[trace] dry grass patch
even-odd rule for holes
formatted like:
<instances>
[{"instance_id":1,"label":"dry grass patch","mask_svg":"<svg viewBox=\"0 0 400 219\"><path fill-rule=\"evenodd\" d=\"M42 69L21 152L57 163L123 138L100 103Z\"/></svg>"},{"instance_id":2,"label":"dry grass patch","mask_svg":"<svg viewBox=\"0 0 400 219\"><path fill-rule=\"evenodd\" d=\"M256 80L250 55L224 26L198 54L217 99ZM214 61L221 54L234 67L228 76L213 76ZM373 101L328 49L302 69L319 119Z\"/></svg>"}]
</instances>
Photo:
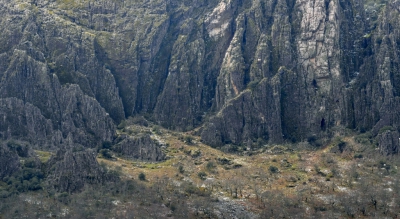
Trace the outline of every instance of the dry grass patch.
<instances>
[{"instance_id":1,"label":"dry grass patch","mask_svg":"<svg viewBox=\"0 0 400 219\"><path fill-rule=\"evenodd\" d=\"M43 151L35 150L36 153L39 159L42 163L46 163L50 158L53 154L51 152Z\"/></svg>"}]
</instances>

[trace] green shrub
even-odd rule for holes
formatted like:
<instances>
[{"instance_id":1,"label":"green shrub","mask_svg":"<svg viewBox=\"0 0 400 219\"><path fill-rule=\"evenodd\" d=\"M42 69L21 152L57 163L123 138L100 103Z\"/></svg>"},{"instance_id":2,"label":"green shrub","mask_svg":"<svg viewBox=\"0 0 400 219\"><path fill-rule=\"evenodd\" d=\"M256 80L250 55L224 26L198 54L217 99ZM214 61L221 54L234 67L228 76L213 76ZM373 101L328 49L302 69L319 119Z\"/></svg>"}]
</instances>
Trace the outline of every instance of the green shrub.
<instances>
[{"instance_id":1,"label":"green shrub","mask_svg":"<svg viewBox=\"0 0 400 219\"><path fill-rule=\"evenodd\" d=\"M190 135L186 135L184 138L184 142L190 145L194 143L193 142L194 138L191 136Z\"/></svg>"},{"instance_id":2,"label":"green shrub","mask_svg":"<svg viewBox=\"0 0 400 219\"><path fill-rule=\"evenodd\" d=\"M17 156L23 157L27 157L28 155L28 146L24 145L26 146L20 144L19 142L12 140L8 142L7 143L8 148L12 151L14 151L19 155Z\"/></svg>"},{"instance_id":3,"label":"green shrub","mask_svg":"<svg viewBox=\"0 0 400 219\"><path fill-rule=\"evenodd\" d=\"M104 141L102 144L102 149L110 149L112 145L113 144L109 141Z\"/></svg>"},{"instance_id":4,"label":"green shrub","mask_svg":"<svg viewBox=\"0 0 400 219\"><path fill-rule=\"evenodd\" d=\"M210 171L214 169L215 167L216 169L216 166L214 162L210 161L206 164L206 167L209 172Z\"/></svg>"},{"instance_id":5,"label":"green shrub","mask_svg":"<svg viewBox=\"0 0 400 219\"><path fill-rule=\"evenodd\" d=\"M158 125L155 125L152 130L155 134L160 135L162 134L161 129Z\"/></svg>"},{"instance_id":6,"label":"green shrub","mask_svg":"<svg viewBox=\"0 0 400 219\"><path fill-rule=\"evenodd\" d=\"M381 134L387 131L394 131L395 129L391 126L386 126L382 127L379 131L379 134Z\"/></svg>"},{"instance_id":7,"label":"green shrub","mask_svg":"<svg viewBox=\"0 0 400 219\"><path fill-rule=\"evenodd\" d=\"M317 137L313 135L309 136L307 139L308 143L313 144L317 139Z\"/></svg>"},{"instance_id":8,"label":"green shrub","mask_svg":"<svg viewBox=\"0 0 400 219\"><path fill-rule=\"evenodd\" d=\"M316 165L315 163L314 168L316 172L316 173L320 173L321 171L321 170L317 164Z\"/></svg>"},{"instance_id":9,"label":"green shrub","mask_svg":"<svg viewBox=\"0 0 400 219\"><path fill-rule=\"evenodd\" d=\"M127 124L126 120L124 120L116 127L119 129L124 129L127 125Z\"/></svg>"},{"instance_id":10,"label":"green shrub","mask_svg":"<svg viewBox=\"0 0 400 219\"><path fill-rule=\"evenodd\" d=\"M266 141L264 139L260 138L258 138L256 144L258 148L262 147L265 143L266 145Z\"/></svg>"},{"instance_id":11,"label":"green shrub","mask_svg":"<svg viewBox=\"0 0 400 219\"><path fill-rule=\"evenodd\" d=\"M86 150L85 149L83 146L79 145L75 146L74 146L72 150L74 152L78 152Z\"/></svg>"},{"instance_id":12,"label":"green shrub","mask_svg":"<svg viewBox=\"0 0 400 219\"><path fill-rule=\"evenodd\" d=\"M217 157L217 162L222 165L229 165L233 162L231 160L225 157L219 157L218 159Z\"/></svg>"},{"instance_id":13,"label":"green shrub","mask_svg":"<svg viewBox=\"0 0 400 219\"><path fill-rule=\"evenodd\" d=\"M269 169L270 172L273 173L278 173L279 171L279 169L278 168L274 166L270 166Z\"/></svg>"},{"instance_id":14,"label":"green shrub","mask_svg":"<svg viewBox=\"0 0 400 219\"><path fill-rule=\"evenodd\" d=\"M199 178L203 180L205 180L205 179L207 175L205 172L199 172L198 175Z\"/></svg>"},{"instance_id":15,"label":"green shrub","mask_svg":"<svg viewBox=\"0 0 400 219\"><path fill-rule=\"evenodd\" d=\"M251 81L251 82L247 84L247 89L249 89L253 91L257 86L258 85L260 81L258 80L254 80L256 81Z\"/></svg>"},{"instance_id":16,"label":"green shrub","mask_svg":"<svg viewBox=\"0 0 400 219\"><path fill-rule=\"evenodd\" d=\"M201 155L201 151L198 149L196 150L191 150L190 155L191 157L195 158L200 156Z\"/></svg>"},{"instance_id":17,"label":"green shrub","mask_svg":"<svg viewBox=\"0 0 400 219\"><path fill-rule=\"evenodd\" d=\"M142 171L141 174L140 172L138 176L139 180L144 181L146 180L146 176Z\"/></svg>"},{"instance_id":18,"label":"green shrub","mask_svg":"<svg viewBox=\"0 0 400 219\"><path fill-rule=\"evenodd\" d=\"M178 168L179 171L182 175L184 172L184 168L181 164Z\"/></svg>"},{"instance_id":19,"label":"green shrub","mask_svg":"<svg viewBox=\"0 0 400 219\"><path fill-rule=\"evenodd\" d=\"M34 191L38 190L43 188L42 187L41 182L44 177L44 175L40 169L32 168L24 166L23 166L21 170L15 173L10 177L4 178L4 180L7 184L7 190L11 193L21 192Z\"/></svg>"},{"instance_id":20,"label":"green shrub","mask_svg":"<svg viewBox=\"0 0 400 219\"><path fill-rule=\"evenodd\" d=\"M361 134L359 135L354 138L356 142L364 145L368 145L372 143L372 134L369 132L365 132L367 133Z\"/></svg>"},{"instance_id":21,"label":"green shrub","mask_svg":"<svg viewBox=\"0 0 400 219\"><path fill-rule=\"evenodd\" d=\"M189 194L193 194L197 193L198 188L192 184L188 184L185 188L185 192Z\"/></svg>"},{"instance_id":22,"label":"green shrub","mask_svg":"<svg viewBox=\"0 0 400 219\"><path fill-rule=\"evenodd\" d=\"M62 203L66 204L70 202L71 197L70 196L67 192L64 192L57 195L57 200Z\"/></svg>"},{"instance_id":23,"label":"green shrub","mask_svg":"<svg viewBox=\"0 0 400 219\"><path fill-rule=\"evenodd\" d=\"M112 154L111 154L109 149L102 149L100 150L100 154L101 154L103 158L107 159L111 159L112 158Z\"/></svg>"},{"instance_id":24,"label":"green shrub","mask_svg":"<svg viewBox=\"0 0 400 219\"><path fill-rule=\"evenodd\" d=\"M30 159L26 159L24 163L24 167L31 168L35 168L36 166L36 161L32 158L28 158Z\"/></svg>"},{"instance_id":25,"label":"green shrub","mask_svg":"<svg viewBox=\"0 0 400 219\"><path fill-rule=\"evenodd\" d=\"M203 188L199 188L194 185L191 183L183 183L182 186L183 187L185 192L189 195L195 194L199 196L203 196L204 197L209 196L211 195L211 191L209 191Z\"/></svg>"}]
</instances>

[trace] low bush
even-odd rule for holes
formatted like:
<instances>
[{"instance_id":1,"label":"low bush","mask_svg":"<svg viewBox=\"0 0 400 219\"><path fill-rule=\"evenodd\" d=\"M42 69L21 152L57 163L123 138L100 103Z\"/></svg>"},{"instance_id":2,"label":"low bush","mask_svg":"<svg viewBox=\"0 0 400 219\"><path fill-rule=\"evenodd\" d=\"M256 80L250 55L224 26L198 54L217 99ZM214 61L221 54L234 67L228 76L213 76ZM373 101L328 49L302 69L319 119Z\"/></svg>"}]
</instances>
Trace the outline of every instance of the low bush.
<instances>
[{"instance_id":1,"label":"low bush","mask_svg":"<svg viewBox=\"0 0 400 219\"><path fill-rule=\"evenodd\" d=\"M140 181L145 181L146 179L146 175L142 172L140 173L139 173L138 177Z\"/></svg>"}]
</instances>

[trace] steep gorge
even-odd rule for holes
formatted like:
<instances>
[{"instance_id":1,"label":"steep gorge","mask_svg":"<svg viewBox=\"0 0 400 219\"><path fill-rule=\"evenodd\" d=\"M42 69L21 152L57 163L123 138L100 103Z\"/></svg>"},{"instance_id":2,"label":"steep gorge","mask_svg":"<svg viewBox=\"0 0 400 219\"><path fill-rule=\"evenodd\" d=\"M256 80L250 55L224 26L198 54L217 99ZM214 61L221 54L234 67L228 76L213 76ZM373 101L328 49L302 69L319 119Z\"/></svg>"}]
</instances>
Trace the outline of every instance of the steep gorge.
<instances>
[{"instance_id":1,"label":"steep gorge","mask_svg":"<svg viewBox=\"0 0 400 219\"><path fill-rule=\"evenodd\" d=\"M3 140L14 139L24 140L40 148L55 148L67 141L94 148L106 141L113 141L117 124L129 116L144 115L150 120L172 130L185 131L200 127L199 133L206 144L217 147L227 143L246 145L261 139L272 143L304 141L311 137L327 139L340 134L347 128L363 132L370 131L384 142L397 136L400 129L400 81L399 63L400 47L399 24L400 2L396 0L378 2L357 0L254 0L250 1L232 0L183 1L169 0L134 1L130 0L15 0L0 0L1 27L0 42L0 116L0 136ZM386 134L378 133L386 126L393 127ZM398 141L392 141L391 148L399 148Z\"/></svg>"}]
</instances>

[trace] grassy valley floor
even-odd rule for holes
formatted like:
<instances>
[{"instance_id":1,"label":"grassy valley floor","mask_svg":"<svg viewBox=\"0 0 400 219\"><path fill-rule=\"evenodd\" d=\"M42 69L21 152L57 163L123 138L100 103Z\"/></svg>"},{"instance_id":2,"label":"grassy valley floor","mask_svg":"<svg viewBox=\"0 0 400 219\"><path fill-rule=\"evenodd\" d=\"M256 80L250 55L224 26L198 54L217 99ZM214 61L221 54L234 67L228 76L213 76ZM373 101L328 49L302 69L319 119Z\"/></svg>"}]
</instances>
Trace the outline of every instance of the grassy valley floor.
<instances>
[{"instance_id":1,"label":"grassy valley floor","mask_svg":"<svg viewBox=\"0 0 400 219\"><path fill-rule=\"evenodd\" d=\"M308 142L280 145L260 145L256 148L234 147L226 147L221 150L204 145L197 136L190 132L183 133L170 131L151 124L146 127L132 124L119 129L118 135L136 135L144 132L150 134L152 138L160 144L167 159L161 162L147 162L128 159L111 151L112 158L105 159L99 152L98 161L103 168L120 176L120 180L99 185L88 185L81 193L53 193L43 189L9 195L3 192L0 211L3 218L19 218L23 216L41 218L49 217L66 218L243 218L352 218L356 217L367 218L396 218L400 210L400 177L398 169L400 162L399 156L381 156L368 134L358 135L351 133L344 137L339 137L320 147L313 146ZM51 153L43 151L35 151L43 164L50 158ZM1 183L0 188L7 189L7 183Z\"/></svg>"}]
</instances>

